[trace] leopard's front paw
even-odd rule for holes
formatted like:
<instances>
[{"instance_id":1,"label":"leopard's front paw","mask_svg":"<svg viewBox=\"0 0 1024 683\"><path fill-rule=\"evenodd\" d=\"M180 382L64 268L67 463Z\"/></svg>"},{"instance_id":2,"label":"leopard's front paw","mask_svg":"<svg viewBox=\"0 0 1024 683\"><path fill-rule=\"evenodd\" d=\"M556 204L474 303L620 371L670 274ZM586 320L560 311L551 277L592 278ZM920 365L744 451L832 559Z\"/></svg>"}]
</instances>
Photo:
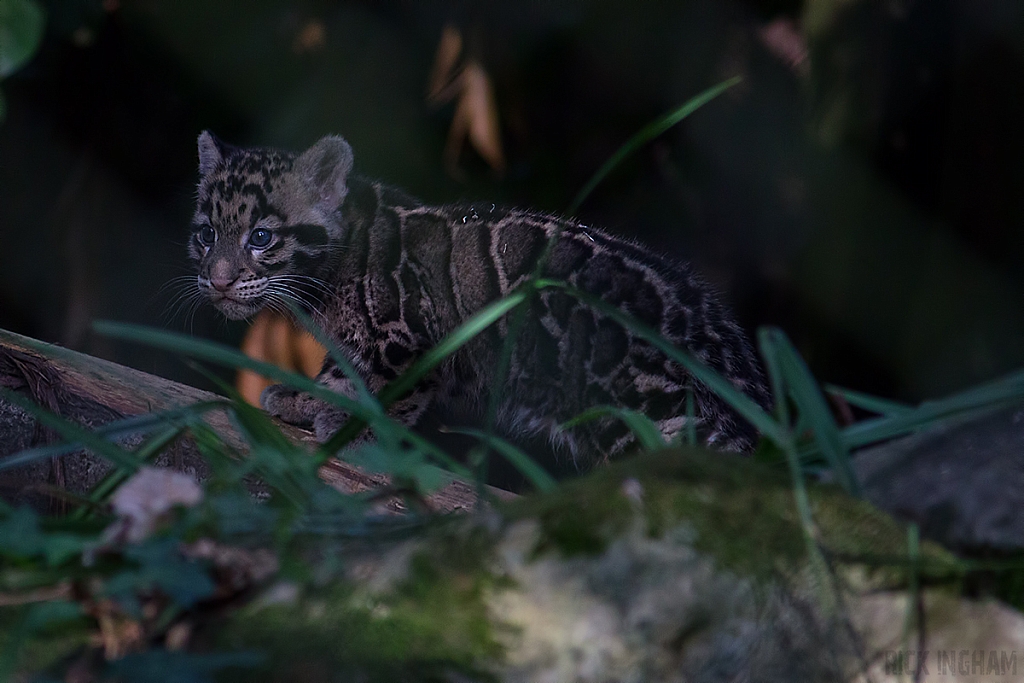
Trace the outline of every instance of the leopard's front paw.
<instances>
[{"instance_id":1,"label":"leopard's front paw","mask_svg":"<svg viewBox=\"0 0 1024 683\"><path fill-rule=\"evenodd\" d=\"M316 415L313 421L313 426L317 441L323 443L329 439L347 422L349 415L345 412L334 407L325 405Z\"/></svg>"},{"instance_id":2,"label":"leopard's front paw","mask_svg":"<svg viewBox=\"0 0 1024 683\"><path fill-rule=\"evenodd\" d=\"M305 393L282 384L269 385L261 394L260 399L261 406L269 413L287 423L303 427L313 426L315 418L319 412L322 403Z\"/></svg>"}]
</instances>

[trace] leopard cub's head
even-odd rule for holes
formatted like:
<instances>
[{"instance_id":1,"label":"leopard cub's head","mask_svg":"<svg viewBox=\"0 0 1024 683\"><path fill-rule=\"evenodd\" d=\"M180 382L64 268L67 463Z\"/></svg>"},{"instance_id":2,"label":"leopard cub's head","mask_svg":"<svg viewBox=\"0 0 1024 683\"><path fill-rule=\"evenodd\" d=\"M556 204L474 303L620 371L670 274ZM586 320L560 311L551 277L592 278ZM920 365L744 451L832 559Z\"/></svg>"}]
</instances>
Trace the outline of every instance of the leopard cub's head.
<instances>
[{"instance_id":1,"label":"leopard cub's head","mask_svg":"<svg viewBox=\"0 0 1024 683\"><path fill-rule=\"evenodd\" d=\"M233 319L249 317L265 306L285 310L288 300L309 310L319 307L328 291L325 280L344 229L339 209L347 193L347 179L353 165L350 145L338 136L326 136L300 155L259 148L239 148L223 143L206 130L198 138L200 181L188 252L197 265L199 290L226 316Z\"/></svg>"}]
</instances>

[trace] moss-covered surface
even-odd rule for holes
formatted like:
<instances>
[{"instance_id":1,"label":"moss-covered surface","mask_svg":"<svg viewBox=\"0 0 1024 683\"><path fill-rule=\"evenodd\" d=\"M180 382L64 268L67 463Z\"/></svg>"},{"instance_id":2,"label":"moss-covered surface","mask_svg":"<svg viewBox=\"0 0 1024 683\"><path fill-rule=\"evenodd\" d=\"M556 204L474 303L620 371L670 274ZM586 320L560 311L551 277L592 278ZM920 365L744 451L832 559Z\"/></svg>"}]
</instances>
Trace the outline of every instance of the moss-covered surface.
<instances>
[{"instance_id":1,"label":"moss-covered surface","mask_svg":"<svg viewBox=\"0 0 1024 683\"><path fill-rule=\"evenodd\" d=\"M678 449L624 461L567 484L552 493L520 500L503 508L509 520L536 518L545 532L537 551L557 550L566 555L600 552L640 515L653 539L682 524L692 528L694 548L713 558L720 567L755 579L769 579L780 570L791 570L805 563L807 550L788 473L742 457L699 450ZM816 538L823 550L837 561L886 569L891 581L905 580L908 561L907 529L871 504L849 497L834 486L814 486L809 489ZM920 579L948 577L959 571L957 559L934 544L923 544L915 565ZM629 481L640 485L631 497Z\"/></svg>"},{"instance_id":2,"label":"moss-covered surface","mask_svg":"<svg viewBox=\"0 0 1024 683\"><path fill-rule=\"evenodd\" d=\"M78 651L90 641L90 625L77 604L61 601L52 601L0 607L0 681L12 671L42 671Z\"/></svg>"},{"instance_id":3,"label":"moss-covered surface","mask_svg":"<svg viewBox=\"0 0 1024 683\"><path fill-rule=\"evenodd\" d=\"M492 635L493 625L482 598L484 591L502 582L487 571L484 561L493 542L478 529L457 536L435 530L416 542L411 553L386 554L383 561L403 564L399 573L391 567L382 572L393 578L382 585L341 580L321 588L306 586L296 598L268 605L258 601L236 612L216 628L215 645L233 650L246 649L265 653L268 665L258 672L239 671L237 680L282 681L422 681L441 680L455 671L478 680L489 679L482 663L500 660L501 648ZM353 568L356 574L376 571L365 564Z\"/></svg>"}]
</instances>

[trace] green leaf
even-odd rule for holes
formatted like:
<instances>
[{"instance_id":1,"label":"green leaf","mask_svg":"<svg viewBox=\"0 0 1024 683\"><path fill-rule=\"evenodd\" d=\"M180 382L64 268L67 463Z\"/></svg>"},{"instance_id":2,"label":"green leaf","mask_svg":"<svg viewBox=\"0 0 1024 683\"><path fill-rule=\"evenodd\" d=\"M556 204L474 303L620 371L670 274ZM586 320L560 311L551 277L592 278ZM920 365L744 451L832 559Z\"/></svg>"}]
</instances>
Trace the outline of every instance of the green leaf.
<instances>
[{"instance_id":1,"label":"green leaf","mask_svg":"<svg viewBox=\"0 0 1024 683\"><path fill-rule=\"evenodd\" d=\"M183 558L180 553L180 538L169 537L149 539L141 544L128 546L124 550L125 557L140 564L138 569L124 571L110 578L105 585L106 592L113 597L117 598L127 607L137 604L137 594L158 587L180 607L187 609L201 600L211 596L217 588L200 563Z\"/></svg>"},{"instance_id":2,"label":"green leaf","mask_svg":"<svg viewBox=\"0 0 1024 683\"><path fill-rule=\"evenodd\" d=\"M650 418L639 412L615 406L602 405L588 409L564 423L561 428L567 428L590 421L609 417L613 417L623 421L632 432L643 449L649 451L665 448L667 444L659 428Z\"/></svg>"},{"instance_id":3,"label":"green leaf","mask_svg":"<svg viewBox=\"0 0 1024 683\"><path fill-rule=\"evenodd\" d=\"M14 72L30 59L36 51L42 39L45 20L44 12L36 0L0 0L0 78L4 78Z\"/></svg>"},{"instance_id":4,"label":"green leaf","mask_svg":"<svg viewBox=\"0 0 1024 683\"><path fill-rule=\"evenodd\" d=\"M642 146L660 135L732 86L741 82L741 77L733 77L708 89L689 100L681 106L647 125L632 137L608 159L580 191L566 210L567 215L573 215L597 185L626 158Z\"/></svg>"}]
</instances>

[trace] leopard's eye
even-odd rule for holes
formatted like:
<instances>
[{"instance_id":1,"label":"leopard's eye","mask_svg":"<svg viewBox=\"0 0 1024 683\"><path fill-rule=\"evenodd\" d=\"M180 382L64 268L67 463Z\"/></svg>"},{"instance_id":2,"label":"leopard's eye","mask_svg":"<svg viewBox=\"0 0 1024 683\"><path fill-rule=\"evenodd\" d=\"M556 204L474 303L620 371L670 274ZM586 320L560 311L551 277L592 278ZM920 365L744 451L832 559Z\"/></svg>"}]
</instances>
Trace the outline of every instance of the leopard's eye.
<instances>
[{"instance_id":1,"label":"leopard's eye","mask_svg":"<svg viewBox=\"0 0 1024 683\"><path fill-rule=\"evenodd\" d=\"M272 233L268 230L260 228L262 229L257 229L252 232L249 237L249 245L255 248L263 248L269 245L272 239Z\"/></svg>"},{"instance_id":2,"label":"leopard's eye","mask_svg":"<svg viewBox=\"0 0 1024 683\"><path fill-rule=\"evenodd\" d=\"M205 246L211 246L215 243L217 236L216 231L209 225L204 225L198 232L198 241Z\"/></svg>"}]
</instances>

